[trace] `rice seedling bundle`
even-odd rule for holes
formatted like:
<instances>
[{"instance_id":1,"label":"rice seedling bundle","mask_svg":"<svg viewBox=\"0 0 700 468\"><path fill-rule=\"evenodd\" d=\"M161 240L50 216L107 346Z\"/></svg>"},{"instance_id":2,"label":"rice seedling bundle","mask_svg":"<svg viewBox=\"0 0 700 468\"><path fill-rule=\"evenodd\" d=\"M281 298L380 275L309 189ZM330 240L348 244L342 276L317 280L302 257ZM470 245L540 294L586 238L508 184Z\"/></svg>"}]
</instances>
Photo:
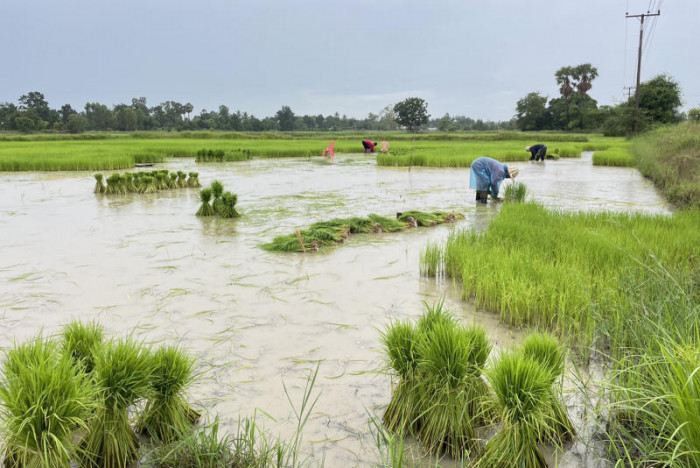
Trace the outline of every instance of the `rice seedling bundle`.
<instances>
[{"instance_id":1,"label":"rice seedling bundle","mask_svg":"<svg viewBox=\"0 0 700 468\"><path fill-rule=\"evenodd\" d=\"M199 174L196 172L191 172L189 173L189 177L187 180L187 186L190 187L197 188L201 187L201 184L198 177Z\"/></svg>"},{"instance_id":2,"label":"rice seedling bundle","mask_svg":"<svg viewBox=\"0 0 700 468\"><path fill-rule=\"evenodd\" d=\"M111 176L106 179L107 185L106 189L105 190L105 194L118 194L119 192L118 183L119 185L119 174L112 174Z\"/></svg>"},{"instance_id":3,"label":"rice seedling bundle","mask_svg":"<svg viewBox=\"0 0 700 468\"><path fill-rule=\"evenodd\" d=\"M223 185L219 180L214 180L211 184L211 191L213 199L212 203L212 207L215 213L220 213L221 203L221 197L223 193L224 189Z\"/></svg>"},{"instance_id":4,"label":"rice seedling bundle","mask_svg":"<svg viewBox=\"0 0 700 468\"><path fill-rule=\"evenodd\" d=\"M100 404L88 422L87 432L82 442L83 453L82 464L88 467L125 468L136 459L139 442L129 420L128 410L136 401L150 397L150 385L153 371L149 348L142 344L129 339L124 339L107 343L98 355L95 364L94 375L101 397Z\"/></svg>"},{"instance_id":5,"label":"rice seedling bundle","mask_svg":"<svg viewBox=\"0 0 700 468\"><path fill-rule=\"evenodd\" d=\"M237 201L237 195L227 191L223 193L221 200L220 209L221 210L219 214L223 218L232 218L239 217L240 215L235 208Z\"/></svg>"},{"instance_id":6,"label":"rice seedling bundle","mask_svg":"<svg viewBox=\"0 0 700 468\"><path fill-rule=\"evenodd\" d=\"M353 217L349 218L340 218L314 223L306 230L300 230L298 235L294 234L283 236L277 236L272 242L260 245L265 251L287 252L316 251L323 247L336 245L344 242L350 234L394 232L410 227L427 226L433 226L437 224L453 222L464 217L462 214L441 212L427 213L415 211L400 214L396 220L376 215L370 215L366 218Z\"/></svg>"},{"instance_id":7,"label":"rice seedling bundle","mask_svg":"<svg viewBox=\"0 0 700 468\"><path fill-rule=\"evenodd\" d=\"M169 188L174 189L172 188L177 188L177 173L170 173L168 183Z\"/></svg>"},{"instance_id":8,"label":"rice seedling bundle","mask_svg":"<svg viewBox=\"0 0 700 468\"><path fill-rule=\"evenodd\" d=\"M177 171L177 185L179 188L183 188L187 187L186 178L186 174L182 171Z\"/></svg>"},{"instance_id":9,"label":"rice seedling bundle","mask_svg":"<svg viewBox=\"0 0 700 468\"><path fill-rule=\"evenodd\" d=\"M418 366L421 378L418 385L420 414L420 427L417 435L429 453L440 454L446 453L456 458L469 457L478 452L478 442L475 435L475 425L483 421L485 414L485 404L488 391L485 381L481 377L483 365L490 351L490 345L486 339L484 330L477 327L466 329L454 323L438 320L432 326L431 330L420 343L419 350L420 360Z\"/></svg>"},{"instance_id":10,"label":"rice seedling bundle","mask_svg":"<svg viewBox=\"0 0 700 468\"><path fill-rule=\"evenodd\" d=\"M504 201L509 202L520 202L524 201L527 193L527 188L524 183L518 182L506 185L504 195Z\"/></svg>"},{"instance_id":11,"label":"rice seedling bundle","mask_svg":"<svg viewBox=\"0 0 700 468\"><path fill-rule=\"evenodd\" d=\"M94 193L98 194L102 194L106 192L106 188L103 182L103 175L101 174L95 174L94 176L96 180L96 184L94 189Z\"/></svg>"},{"instance_id":12,"label":"rice seedling bundle","mask_svg":"<svg viewBox=\"0 0 700 468\"><path fill-rule=\"evenodd\" d=\"M189 431L191 427L199 418L200 414L189 406L184 392L193 379L193 369L194 361L182 350L173 346L160 348L151 356L153 371L150 383L152 390L150 397L140 418L139 425L141 432L147 433L162 443L170 443Z\"/></svg>"},{"instance_id":13,"label":"rice seedling bundle","mask_svg":"<svg viewBox=\"0 0 700 468\"><path fill-rule=\"evenodd\" d=\"M511 351L503 354L487 373L495 398L494 404L501 423L498 433L486 443L483 451L473 465L478 468L491 467L513 467L546 468L547 464L537 444L542 441L556 443L556 440L548 440L548 436L553 430L549 413L551 394L551 375L538 362L525 356L520 352Z\"/></svg>"},{"instance_id":14,"label":"rice seedling bundle","mask_svg":"<svg viewBox=\"0 0 700 468\"><path fill-rule=\"evenodd\" d=\"M84 323L79 320L72 322L65 326L62 332L62 344L63 352L69 355L73 360L75 366L84 370L87 374L91 374L94 368L95 356L99 353L103 340L103 328L99 323L95 322Z\"/></svg>"},{"instance_id":15,"label":"rice seedling bundle","mask_svg":"<svg viewBox=\"0 0 700 468\"><path fill-rule=\"evenodd\" d=\"M157 190L165 190L169 188L167 184L167 182L165 182L165 176L163 173L159 172L154 175L155 179L155 186Z\"/></svg>"},{"instance_id":16,"label":"rice seedling bundle","mask_svg":"<svg viewBox=\"0 0 700 468\"><path fill-rule=\"evenodd\" d=\"M526 338L522 345L522 351L524 356L532 359L539 363L550 375L550 389L551 393L550 398L552 421L551 421L554 431L551 437L563 442L570 440L575 436L576 432L561 401L556 396L554 385L564 372L566 351L564 347L560 345L556 338L550 334L542 333L533 333Z\"/></svg>"},{"instance_id":17,"label":"rice seedling bundle","mask_svg":"<svg viewBox=\"0 0 700 468\"><path fill-rule=\"evenodd\" d=\"M205 188L200 191L200 197L202 204L199 209L196 213L196 216L211 216L216 215L212 207L209 203L211 199L212 193L211 188Z\"/></svg>"},{"instance_id":18,"label":"rice seedling bundle","mask_svg":"<svg viewBox=\"0 0 700 468\"><path fill-rule=\"evenodd\" d=\"M96 389L82 369L74 367L70 355L61 353L55 343L44 339L40 336L27 343L16 345L5 353L2 376L0 380L0 428L4 447L5 467L69 468L71 459L80 451L73 439L76 431L85 429L85 422L95 407Z\"/></svg>"},{"instance_id":19,"label":"rice seedling bundle","mask_svg":"<svg viewBox=\"0 0 700 468\"><path fill-rule=\"evenodd\" d=\"M419 394L416 389L418 379L417 372L419 357L418 346L421 338L417 329L410 321L398 321L390 324L382 334L381 339L384 346L385 357L388 365L398 379L397 385L393 388L391 400L385 411L383 418L384 424L389 431L401 434L412 434L418 429L420 412L419 403Z\"/></svg>"}]
</instances>

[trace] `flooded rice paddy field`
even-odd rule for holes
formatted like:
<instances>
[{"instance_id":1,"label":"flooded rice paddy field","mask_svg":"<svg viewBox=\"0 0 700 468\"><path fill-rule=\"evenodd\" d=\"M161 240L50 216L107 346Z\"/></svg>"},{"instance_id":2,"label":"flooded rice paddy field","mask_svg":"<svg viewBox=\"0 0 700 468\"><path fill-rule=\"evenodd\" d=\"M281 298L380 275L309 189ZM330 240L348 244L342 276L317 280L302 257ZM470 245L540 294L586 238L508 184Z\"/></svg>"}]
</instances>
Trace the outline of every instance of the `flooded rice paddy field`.
<instances>
[{"instance_id":1,"label":"flooded rice paddy field","mask_svg":"<svg viewBox=\"0 0 700 468\"><path fill-rule=\"evenodd\" d=\"M113 335L133 334L153 343L181 343L197 360L200 377L190 396L212 417L218 413L225 431L234 432L239 417L257 414L258 422L273 434L288 438L296 426L293 410L285 395L284 385L298 408L309 374L319 363L319 375L312 395L321 394L303 434L303 449L311 466L369 466L380 459L368 423L368 412L381 415L391 396L391 380L379 370L384 363L378 334L391 319L417 318L423 311L422 301L432 303L444 297L447 307L468 322L484 325L496 351L517 342L522 333L498 323L496 315L474 309L473 305L460 299L460 285L419 277L419 254L427 242L445 239L452 228L485 227L498 210L498 204L476 205L474 192L468 188L469 169L381 168L370 158L338 155L332 164L315 159L252 160L244 163L196 164L190 159L174 159L155 167L198 172L203 186L217 179L238 196L239 220L195 217L200 201L197 189L175 190L148 195L94 196L94 173L0 173L0 347L44 333L53 334L72 319L97 320ZM658 193L635 169L593 167L590 153L579 159L514 164L535 201L559 208L667 213L669 208ZM320 220L370 214L390 215L409 210L459 210L466 218L455 225L352 238L345 246L312 255L267 253L257 245ZM560 466L597 466L585 440L557 456ZM587 408L573 391L568 402L572 420L581 426Z\"/></svg>"}]
</instances>

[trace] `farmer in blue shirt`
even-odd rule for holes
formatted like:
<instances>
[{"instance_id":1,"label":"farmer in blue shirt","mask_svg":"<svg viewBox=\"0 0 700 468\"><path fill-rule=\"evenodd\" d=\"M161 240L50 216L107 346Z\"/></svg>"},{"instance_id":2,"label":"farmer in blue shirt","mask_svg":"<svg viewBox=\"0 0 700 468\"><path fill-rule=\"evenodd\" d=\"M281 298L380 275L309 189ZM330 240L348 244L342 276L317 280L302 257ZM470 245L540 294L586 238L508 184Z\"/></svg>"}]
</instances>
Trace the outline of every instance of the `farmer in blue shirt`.
<instances>
[{"instance_id":1,"label":"farmer in blue shirt","mask_svg":"<svg viewBox=\"0 0 700 468\"><path fill-rule=\"evenodd\" d=\"M547 150L547 146L540 144L535 145L526 147L525 150L531 152L532 156L531 155L530 160L540 161L540 159L544 161L546 154Z\"/></svg>"},{"instance_id":2,"label":"farmer in blue shirt","mask_svg":"<svg viewBox=\"0 0 700 468\"><path fill-rule=\"evenodd\" d=\"M472 162L470 172L470 189L476 189L476 200L486 203L489 193L493 198L499 201L501 200L498 196L501 183L506 178L515 178L520 171L516 168L509 169L507 165L489 157L480 157Z\"/></svg>"}]
</instances>

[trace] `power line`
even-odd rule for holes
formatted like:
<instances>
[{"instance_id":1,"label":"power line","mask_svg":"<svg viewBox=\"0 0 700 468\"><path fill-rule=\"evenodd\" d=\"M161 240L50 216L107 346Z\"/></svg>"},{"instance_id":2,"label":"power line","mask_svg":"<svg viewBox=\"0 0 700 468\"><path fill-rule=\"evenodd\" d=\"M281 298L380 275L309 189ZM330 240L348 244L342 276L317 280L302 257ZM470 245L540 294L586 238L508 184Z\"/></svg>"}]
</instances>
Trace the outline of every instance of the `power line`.
<instances>
[{"instance_id":1,"label":"power line","mask_svg":"<svg viewBox=\"0 0 700 468\"><path fill-rule=\"evenodd\" d=\"M640 18L639 42L638 53L637 74L636 78L635 101L633 128L633 132L637 134L639 115L639 93L640 83L641 65L643 42L644 23L645 17L653 17L660 16L660 9L655 13L649 13L637 15L630 15L626 12L626 18Z\"/></svg>"}]
</instances>

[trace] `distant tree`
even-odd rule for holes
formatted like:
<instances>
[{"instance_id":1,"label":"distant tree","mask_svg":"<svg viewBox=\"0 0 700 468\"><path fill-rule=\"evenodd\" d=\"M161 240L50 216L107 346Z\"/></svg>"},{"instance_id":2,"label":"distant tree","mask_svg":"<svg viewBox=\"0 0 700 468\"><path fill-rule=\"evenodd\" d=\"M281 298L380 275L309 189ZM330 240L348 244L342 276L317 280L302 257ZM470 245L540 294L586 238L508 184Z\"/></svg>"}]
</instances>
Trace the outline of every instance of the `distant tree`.
<instances>
[{"instance_id":1,"label":"distant tree","mask_svg":"<svg viewBox=\"0 0 700 468\"><path fill-rule=\"evenodd\" d=\"M679 109L682 104L679 84L671 77L665 74L661 74L648 81L640 84L639 95L639 106L650 119L654 123L668 124L680 121Z\"/></svg>"},{"instance_id":2,"label":"distant tree","mask_svg":"<svg viewBox=\"0 0 700 468\"><path fill-rule=\"evenodd\" d=\"M62 122L67 123L70 115L77 114L77 111L73 109L71 105L69 104L64 104L59 111L61 120Z\"/></svg>"},{"instance_id":3,"label":"distant tree","mask_svg":"<svg viewBox=\"0 0 700 468\"><path fill-rule=\"evenodd\" d=\"M516 123L519 129L523 131L542 130L547 124L547 108L546 110L547 97L542 96L536 92L532 92L525 97L517 101L516 108Z\"/></svg>"},{"instance_id":4,"label":"distant tree","mask_svg":"<svg viewBox=\"0 0 700 468\"><path fill-rule=\"evenodd\" d=\"M412 158L415 145L415 135L418 128L422 125L428 122L430 116L427 112L427 102L420 98L415 97L408 98L398 103L393 107L396 114L396 121L403 126L409 131L413 133L413 140L411 154L409 162L409 172L412 164Z\"/></svg>"},{"instance_id":5,"label":"distant tree","mask_svg":"<svg viewBox=\"0 0 700 468\"><path fill-rule=\"evenodd\" d=\"M592 82L598 75L598 70L589 63L573 66L566 66L561 68L555 72L555 77L556 81L559 86L559 91L566 104L566 127L569 128L571 124L570 109L572 102L572 98L575 92L582 96L586 96L588 92L592 87ZM577 114L580 116L586 111L586 107L578 110ZM584 118L579 118L579 123L581 126ZM584 100L578 102L589 102Z\"/></svg>"},{"instance_id":6,"label":"distant tree","mask_svg":"<svg viewBox=\"0 0 700 468\"><path fill-rule=\"evenodd\" d=\"M29 133L36 129L36 124L34 119L21 115L15 118L15 126L18 131L25 133Z\"/></svg>"},{"instance_id":7,"label":"distant tree","mask_svg":"<svg viewBox=\"0 0 700 468\"><path fill-rule=\"evenodd\" d=\"M136 130L138 120L136 111L131 107L123 104L121 105L115 106L114 112L115 120L115 126L116 130L123 131L132 131Z\"/></svg>"},{"instance_id":8,"label":"distant tree","mask_svg":"<svg viewBox=\"0 0 700 468\"><path fill-rule=\"evenodd\" d=\"M277 111L275 119L277 122L281 131L290 131L295 130L295 117L293 112L289 106L284 106L278 111Z\"/></svg>"},{"instance_id":9,"label":"distant tree","mask_svg":"<svg viewBox=\"0 0 700 468\"><path fill-rule=\"evenodd\" d=\"M700 107L696 108L694 108L689 110L687 114L688 120L694 123L700 123Z\"/></svg>"},{"instance_id":10,"label":"distant tree","mask_svg":"<svg viewBox=\"0 0 700 468\"><path fill-rule=\"evenodd\" d=\"M87 119L82 115L75 113L69 115L68 120L66 124L66 128L69 132L73 134L82 133L86 130L88 123Z\"/></svg>"},{"instance_id":11,"label":"distant tree","mask_svg":"<svg viewBox=\"0 0 700 468\"><path fill-rule=\"evenodd\" d=\"M191 103L187 103L183 106L183 110L187 115L187 119L190 120L190 114L193 110L194 109L192 104Z\"/></svg>"},{"instance_id":12,"label":"distant tree","mask_svg":"<svg viewBox=\"0 0 700 468\"><path fill-rule=\"evenodd\" d=\"M18 112L17 107L12 103L5 102L0 104L0 130L13 130L15 126L14 120Z\"/></svg>"},{"instance_id":13,"label":"distant tree","mask_svg":"<svg viewBox=\"0 0 700 468\"><path fill-rule=\"evenodd\" d=\"M113 128L113 122L114 118L113 113L107 106L96 102L88 102L85 106L85 116L87 119L89 130L108 130Z\"/></svg>"}]
</instances>

